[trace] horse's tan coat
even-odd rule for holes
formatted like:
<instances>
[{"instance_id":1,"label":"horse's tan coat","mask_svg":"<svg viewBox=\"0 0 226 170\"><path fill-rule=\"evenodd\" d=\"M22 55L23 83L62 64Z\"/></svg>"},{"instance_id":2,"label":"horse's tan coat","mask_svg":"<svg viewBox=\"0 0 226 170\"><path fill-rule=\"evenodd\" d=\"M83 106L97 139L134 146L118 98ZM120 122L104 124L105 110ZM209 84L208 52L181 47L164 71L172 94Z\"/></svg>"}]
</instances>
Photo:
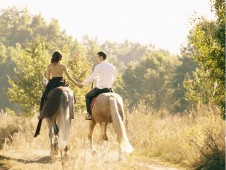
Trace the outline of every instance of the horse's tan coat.
<instances>
[{"instance_id":1,"label":"horse's tan coat","mask_svg":"<svg viewBox=\"0 0 226 170\"><path fill-rule=\"evenodd\" d=\"M116 100L118 104L119 112L122 119L124 118L123 102L121 98L118 94L114 93L104 93L102 94L101 94L97 97L94 105L92 111L92 115L95 122L100 124L104 122L104 123L108 123L112 121L111 119L110 108L110 104L109 99L110 97L114 97Z\"/></svg>"}]
</instances>

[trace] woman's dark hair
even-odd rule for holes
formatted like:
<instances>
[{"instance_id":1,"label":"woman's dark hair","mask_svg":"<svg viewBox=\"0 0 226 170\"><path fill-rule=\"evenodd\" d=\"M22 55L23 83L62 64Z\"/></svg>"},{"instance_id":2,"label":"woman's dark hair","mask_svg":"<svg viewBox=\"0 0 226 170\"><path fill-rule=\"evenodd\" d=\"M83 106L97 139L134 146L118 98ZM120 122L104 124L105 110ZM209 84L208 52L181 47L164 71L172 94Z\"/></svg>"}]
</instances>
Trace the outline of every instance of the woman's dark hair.
<instances>
[{"instance_id":1,"label":"woman's dark hair","mask_svg":"<svg viewBox=\"0 0 226 170\"><path fill-rule=\"evenodd\" d=\"M108 57L107 56L105 52L101 51L100 50L97 54L100 56L102 56L104 60Z\"/></svg>"},{"instance_id":2,"label":"woman's dark hair","mask_svg":"<svg viewBox=\"0 0 226 170\"><path fill-rule=\"evenodd\" d=\"M52 54L51 63L58 63L62 58L62 53L60 51L56 51Z\"/></svg>"}]
</instances>

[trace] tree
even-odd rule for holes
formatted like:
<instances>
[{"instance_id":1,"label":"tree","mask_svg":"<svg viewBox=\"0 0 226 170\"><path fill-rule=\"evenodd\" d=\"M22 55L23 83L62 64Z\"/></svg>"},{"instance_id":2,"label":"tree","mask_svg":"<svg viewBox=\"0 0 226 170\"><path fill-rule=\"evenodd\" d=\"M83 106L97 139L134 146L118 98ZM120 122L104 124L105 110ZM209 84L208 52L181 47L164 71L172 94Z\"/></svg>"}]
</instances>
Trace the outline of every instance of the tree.
<instances>
[{"instance_id":1,"label":"tree","mask_svg":"<svg viewBox=\"0 0 226 170\"><path fill-rule=\"evenodd\" d=\"M125 71L126 72L122 75L124 82L125 86L124 88L126 93L125 98L130 101L130 106L134 105L141 100L144 100L147 105L154 108L158 109L163 108L170 108L172 104L170 99L172 95L172 78L174 71L175 66L177 62L176 58L172 57L168 52L162 51L156 51L158 52L147 53L142 59L141 63L131 63Z\"/></svg>"},{"instance_id":2,"label":"tree","mask_svg":"<svg viewBox=\"0 0 226 170\"><path fill-rule=\"evenodd\" d=\"M100 51L100 47L98 41L98 39L97 38L93 39L89 38L87 35L83 37L82 42L81 42L85 50L85 54L88 60L95 64L97 64L97 60L96 60L95 56L98 51Z\"/></svg>"},{"instance_id":3,"label":"tree","mask_svg":"<svg viewBox=\"0 0 226 170\"><path fill-rule=\"evenodd\" d=\"M15 7L10 7L12 8L4 9L0 10L0 43L2 43L7 46L12 46L16 44L16 43L20 43L21 45L25 45L27 40L31 38L32 32L30 28L28 26L31 21L31 18L27 9L26 8L24 9L19 10Z\"/></svg>"},{"instance_id":4,"label":"tree","mask_svg":"<svg viewBox=\"0 0 226 170\"><path fill-rule=\"evenodd\" d=\"M49 55L55 50L60 49L65 55L66 61L68 61L71 55L71 49L75 49L75 43L73 42L71 37L66 35L65 31L61 31L60 27L57 20L52 19L48 24L41 15L36 15L32 16L26 8L20 9L16 7L10 7L5 9L0 10L0 50L1 48L0 57L1 73L0 78L2 81L0 88L1 95L0 102L0 108L11 107L13 106L7 99L6 91L9 87L7 75L11 80L18 80L18 78L15 79L15 74L13 70L16 66L18 72L23 65L22 61L27 60L27 63L33 65L33 58L28 58L35 55L38 57L42 55L42 49L40 52L38 41L42 44L42 39L48 46L48 55L46 55L48 61L50 61ZM41 61L41 64L43 64L43 70L45 70L45 62ZM36 69L36 66L27 66L30 68ZM18 95L14 94L14 98L18 97ZM19 88L14 90L20 90L20 85ZM35 46L32 45L37 45L37 49ZM17 73L18 77L20 72ZM40 66L40 63L36 63ZM24 70L26 74L26 70ZM28 71L28 75L30 74ZM43 88L39 89L42 90Z\"/></svg>"},{"instance_id":5,"label":"tree","mask_svg":"<svg viewBox=\"0 0 226 170\"><path fill-rule=\"evenodd\" d=\"M224 103L225 92L224 88L225 84L225 57L224 59L225 51L225 2L222 0L213 0L212 3L212 9L216 15L216 20L212 21L209 21L204 18L202 18L196 22L194 27L191 31L189 37L189 41L194 49L194 51L192 55L195 60L199 65L200 69L193 75L196 77L196 82L194 79L192 83L187 83L188 95L187 93L188 99L193 100L195 96L198 98L200 90L203 89L203 98L213 98L210 100L212 104L215 104L225 109L225 101ZM192 85L198 88L199 84L196 84L202 81L208 82L211 91L205 94L206 88L199 87L199 91L193 93L192 91L197 89L188 85ZM214 88L214 97L212 97L212 93ZM207 78L203 81L203 75ZM205 100L201 100L198 102L202 102ZM192 81L191 79L187 81Z\"/></svg>"},{"instance_id":6,"label":"tree","mask_svg":"<svg viewBox=\"0 0 226 170\"><path fill-rule=\"evenodd\" d=\"M9 102L8 97L6 93L8 86L7 77L12 76L13 74L12 69L13 71L14 65L12 62L12 60L11 56L15 56L17 53L17 51L22 47L18 44L17 43L16 49L12 47L6 47L5 45L1 44L0 45L0 81L1 82L0 89L0 108L13 107L13 105Z\"/></svg>"},{"instance_id":7,"label":"tree","mask_svg":"<svg viewBox=\"0 0 226 170\"><path fill-rule=\"evenodd\" d=\"M182 112L186 109L189 109L190 103L187 99L186 95L186 91L187 91L184 85L185 80L189 79L193 79L193 73L197 67L197 64L192 57L192 48L188 46L189 47L182 47L181 50L181 56L178 57L178 61L181 63L176 66L174 75L172 81L173 95L172 93L173 107L173 111L176 112Z\"/></svg>"},{"instance_id":8,"label":"tree","mask_svg":"<svg viewBox=\"0 0 226 170\"><path fill-rule=\"evenodd\" d=\"M20 105L25 112L30 113L34 108L35 110L35 106L39 106L40 97L42 93L44 86L43 82L43 78L45 74L45 67L47 64L49 60L50 53L49 52L49 48L50 46L47 41L43 38L37 38L34 44L30 43L25 50L19 48L16 56L14 56L13 60L16 66L14 70L15 76L16 77L9 77L9 82L10 86L8 90L9 101L14 102L20 104Z\"/></svg>"},{"instance_id":9,"label":"tree","mask_svg":"<svg viewBox=\"0 0 226 170\"><path fill-rule=\"evenodd\" d=\"M197 68L193 74L193 79L189 79L189 78L185 81L184 82L184 86L187 90L188 91L185 95L189 100L190 104L195 105L198 103L207 104L213 103L216 91L216 90L213 85L215 83L209 79L210 73L211 72L206 71L205 72L203 68Z\"/></svg>"},{"instance_id":10,"label":"tree","mask_svg":"<svg viewBox=\"0 0 226 170\"><path fill-rule=\"evenodd\" d=\"M81 45L76 40L74 43L74 47L70 49L70 56L67 62L66 62L69 69L70 74L79 82L85 81L83 80L87 78L88 78L92 71L93 63L88 60L85 56L85 51ZM74 93L74 95L77 101L75 107L81 109L81 108L85 108L85 95L90 88L91 88L91 83L90 86L86 86L81 89L78 90L78 87L72 86L71 87Z\"/></svg>"},{"instance_id":11,"label":"tree","mask_svg":"<svg viewBox=\"0 0 226 170\"><path fill-rule=\"evenodd\" d=\"M41 96L45 86L43 83L43 79L46 74L46 67L49 63L52 50L51 51L52 46L46 39L42 37L38 37L34 43L29 43L26 49L18 49L17 54L12 60L14 61L15 65L14 73L16 77L9 77L9 82L10 86L8 90L8 95L11 102L18 103L26 113L32 113L31 111L36 109L39 105ZM69 70L68 70L73 77L80 82L86 77L90 74L91 69L90 68L91 64L85 59L84 55L84 51L78 42L73 43L73 48L63 51L63 62L68 66ZM81 90L76 89L76 87L72 84L71 88L73 91L77 101L76 106L78 108L84 107L84 96L85 92L89 87L84 88ZM69 79L68 81L69 85L70 83ZM63 76L67 79L65 75Z\"/></svg>"},{"instance_id":12,"label":"tree","mask_svg":"<svg viewBox=\"0 0 226 170\"><path fill-rule=\"evenodd\" d=\"M20 43L23 48L25 48L25 45L29 42L34 42L36 38L36 37L40 36L42 37L46 37L47 41L52 42L54 42L54 44L58 44L58 48L59 46L62 50L62 45L69 43L73 40L72 39L71 37L66 35L65 31L62 31L57 20L52 18L48 24L41 15L36 15L32 16L26 8L18 9L20 8L14 7L10 7L5 9L0 10L0 43L2 43L7 46L15 46L16 43Z\"/></svg>"}]
</instances>

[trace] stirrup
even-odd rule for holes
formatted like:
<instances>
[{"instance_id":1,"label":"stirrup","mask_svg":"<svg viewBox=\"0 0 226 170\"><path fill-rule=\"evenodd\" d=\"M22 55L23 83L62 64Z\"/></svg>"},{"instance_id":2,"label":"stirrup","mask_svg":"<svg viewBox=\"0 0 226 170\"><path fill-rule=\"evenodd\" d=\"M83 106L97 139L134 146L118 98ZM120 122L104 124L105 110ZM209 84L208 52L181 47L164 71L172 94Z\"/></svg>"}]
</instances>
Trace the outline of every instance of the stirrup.
<instances>
[{"instance_id":1,"label":"stirrup","mask_svg":"<svg viewBox=\"0 0 226 170\"><path fill-rule=\"evenodd\" d=\"M88 120L92 120L92 115L88 114L87 113L85 119Z\"/></svg>"}]
</instances>

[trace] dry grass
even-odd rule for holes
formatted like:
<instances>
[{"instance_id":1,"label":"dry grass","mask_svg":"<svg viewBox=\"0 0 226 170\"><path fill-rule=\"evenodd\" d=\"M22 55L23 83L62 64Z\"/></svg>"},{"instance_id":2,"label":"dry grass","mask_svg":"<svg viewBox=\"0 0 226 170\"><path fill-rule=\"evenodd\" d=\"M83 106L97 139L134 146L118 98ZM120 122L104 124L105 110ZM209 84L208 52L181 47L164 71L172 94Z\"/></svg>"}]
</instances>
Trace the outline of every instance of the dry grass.
<instances>
[{"instance_id":1,"label":"dry grass","mask_svg":"<svg viewBox=\"0 0 226 170\"><path fill-rule=\"evenodd\" d=\"M134 153L127 157L128 163L115 163L117 160L117 149L116 136L111 125L109 125L107 132L110 141L106 145L111 154L100 154L93 158L88 149L87 133L88 131L88 121L84 121L84 114L77 113L72 123L71 133L69 143L70 150L69 151L70 159L67 166L71 169L126 169L135 168L131 162L135 157L144 158L158 158L164 161L182 165L191 169L224 169L224 121L220 118L218 109L213 107L201 107L191 112L180 115L172 115L164 110L158 112L149 110L142 102L139 106L130 111L126 110L126 126L129 139L135 149ZM0 143L2 153L9 153L14 151L28 153L35 152L41 150L49 151L49 141L47 131L46 123L42 125L41 134L37 138L33 138L34 133L37 121L37 116L30 118L25 118L13 116L8 116L4 113L0 118L4 124L0 124L0 130L1 134ZM94 143L97 145L100 131L99 124L94 131ZM57 169L60 165L57 161L50 164L48 169ZM40 164L36 166L37 169L44 168ZM25 166L32 166L29 163Z\"/></svg>"},{"instance_id":2,"label":"dry grass","mask_svg":"<svg viewBox=\"0 0 226 170\"><path fill-rule=\"evenodd\" d=\"M140 105L129 114L128 121L133 123L128 123L129 135L133 145L135 145L137 150L136 154L146 157L159 157L164 160L191 168L198 169L204 168L205 169L225 169L225 156L224 133L224 122L220 116L220 110L214 107L209 107L199 106L196 110L192 110L191 112L180 115L172 115L163 110L156 112L148 110L144 105Z\"/></svg>"}]
</instances>

